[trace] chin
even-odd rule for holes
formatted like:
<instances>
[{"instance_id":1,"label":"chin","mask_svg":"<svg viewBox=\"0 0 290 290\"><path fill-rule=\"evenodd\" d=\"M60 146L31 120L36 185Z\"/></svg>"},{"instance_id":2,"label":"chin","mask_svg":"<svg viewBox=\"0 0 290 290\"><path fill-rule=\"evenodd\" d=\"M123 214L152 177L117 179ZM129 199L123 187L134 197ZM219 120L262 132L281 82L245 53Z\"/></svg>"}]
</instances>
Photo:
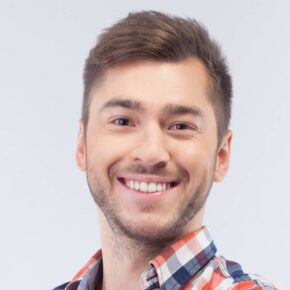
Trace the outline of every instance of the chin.
<instances>
[{"instance_id":1,"label":"chin","mask_svg":"<svg viewBox=\"0 0 290 290\"><path fill-rule=\"evenodd\" d=\"M181 228L180 222L176 221L167 222L167 224L161 224L160 221L161 221L160 217L138 220L130 221L122 219L118 219L110 222L111 225L114 224L115 228L118 232L120 234L128 238L138 242L142 242L142 244L155 245L155 246L169 243L177 238L180 233Z\"/></svg>"}]
</instances>

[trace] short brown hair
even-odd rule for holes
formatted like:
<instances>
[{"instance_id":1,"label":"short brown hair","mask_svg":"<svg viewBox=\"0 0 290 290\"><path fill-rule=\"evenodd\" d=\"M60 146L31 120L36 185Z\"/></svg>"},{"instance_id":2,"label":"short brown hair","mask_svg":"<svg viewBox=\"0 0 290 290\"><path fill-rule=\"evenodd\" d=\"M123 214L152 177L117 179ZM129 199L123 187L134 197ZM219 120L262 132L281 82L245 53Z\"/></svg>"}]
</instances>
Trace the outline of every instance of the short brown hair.
<instances>
[{"instance_id":1,"label":"short brown hair","mask_svg":"<svg viewBox=\"0 0 290 290\"><path fill-rule=\"evenodd\" d=\"M97 81L101 79L107 69L119 64L143 60L149 60L161 62L177 62L185 59L189 57L197 57L206 67L211 79L209 91L209 98L213 105L217 121L218 135L219 142L227 130L229 125L231 115L232 83L231 79L225 59L218 44L210 37L205 27L197 21L193 19L186 19L154 11L143 11L141 12L131 13L125 18L121 20L111 27L107 29L99 36L97 44L90 52L85 64L84 73L84 89L82 113L82 119L86 127L89 116L90 92Z\"/></svg>"}]
</instances>

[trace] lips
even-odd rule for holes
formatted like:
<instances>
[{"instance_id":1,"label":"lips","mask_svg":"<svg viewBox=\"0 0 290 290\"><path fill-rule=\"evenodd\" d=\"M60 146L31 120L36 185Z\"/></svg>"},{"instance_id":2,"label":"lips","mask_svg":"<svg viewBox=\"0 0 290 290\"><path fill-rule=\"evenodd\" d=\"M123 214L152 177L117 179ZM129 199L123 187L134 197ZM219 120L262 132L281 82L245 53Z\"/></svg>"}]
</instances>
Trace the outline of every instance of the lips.
<instances>
[{"instance_id":1,"label":"lips","mask_svg":"<svg viewBox=\"0 0 290 290\"><path fill-rule=\"evenodd\" d=\"M117 179L123 184L130 189L144 193L152 193L164 191L171 188L176 186L179 182L177 181L169 181L165 182L164 180L159 180L150 181L131 178L126 178L122 177Z\"/></svg>"}]
</instances>

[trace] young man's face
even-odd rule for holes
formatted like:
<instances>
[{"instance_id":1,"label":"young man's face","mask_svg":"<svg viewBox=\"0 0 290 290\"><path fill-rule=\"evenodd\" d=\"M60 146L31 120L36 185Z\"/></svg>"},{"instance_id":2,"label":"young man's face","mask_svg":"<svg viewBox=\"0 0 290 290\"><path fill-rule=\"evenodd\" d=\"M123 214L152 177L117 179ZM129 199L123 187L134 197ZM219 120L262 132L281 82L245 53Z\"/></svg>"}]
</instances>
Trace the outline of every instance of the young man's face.
<instances>
[{"instance_id":1,"label":"young man's face","mask_svg":"<svg viewBox=\"0 0 290 290\"><path fill-rule=\"evenodd\" d=\"M102 83L93 90L89 113L89 118L85 135L82 123L78 141L77 158L80 169L86 170L88 182L92 195L113 229L126 236L145 243L156 242L175 238L183 232L186 226L194 221L196 214L203 206L213 181L222 179L228 167L231 134L227 133L221 145L217 144L217 126L213 108L208 97L209 77L203 64L196 59L191 58L181 62L175 63L141 62L121 65L108 70Z\"/></svg>"}]
</instances>

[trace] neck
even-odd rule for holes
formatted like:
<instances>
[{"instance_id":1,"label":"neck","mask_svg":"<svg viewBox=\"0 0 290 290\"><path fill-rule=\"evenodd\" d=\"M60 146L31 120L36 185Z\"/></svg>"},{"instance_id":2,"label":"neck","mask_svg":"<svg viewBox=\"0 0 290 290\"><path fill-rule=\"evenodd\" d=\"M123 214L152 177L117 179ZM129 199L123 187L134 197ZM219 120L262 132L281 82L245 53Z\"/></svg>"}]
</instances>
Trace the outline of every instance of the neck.
<instances>
[{"instance_id":1,"label":"neck","mask_svg":"<svg viewBox=\"0 0 290 290\"><path fill-rule=\"evenodd\" d=\"M109 225L106 218L100 210L99 212L102 248L103 270L103 281L102 290L124 289L131 290L141 289L140 282L141 284L141 275L148 268L150 260L156 256L174 242L167 243L156 245L148 245L135 240L130 239L119 232L113 231ZM201 223L197 222L188 224L176 240L180 239L184 235L200 227Z\"/></svg>"},{"instance_id":2,"label":"neck","mask_svg":"<svg viewBox=\"0 0 290 290\"><path fill-rule=\"evenodd\" d=\"M136 241L131 240L124 236L112 231L104 217L102 213L100 213L101 219L100 227L101 231L102 256L103 262L103 283L102 290L124 289L131 290L141 289L140 284L140 278L142 274L146 269L151 258L155 256L155 253L159 250L154 251L148 248Z\"/></svg>"}]
</instances>

